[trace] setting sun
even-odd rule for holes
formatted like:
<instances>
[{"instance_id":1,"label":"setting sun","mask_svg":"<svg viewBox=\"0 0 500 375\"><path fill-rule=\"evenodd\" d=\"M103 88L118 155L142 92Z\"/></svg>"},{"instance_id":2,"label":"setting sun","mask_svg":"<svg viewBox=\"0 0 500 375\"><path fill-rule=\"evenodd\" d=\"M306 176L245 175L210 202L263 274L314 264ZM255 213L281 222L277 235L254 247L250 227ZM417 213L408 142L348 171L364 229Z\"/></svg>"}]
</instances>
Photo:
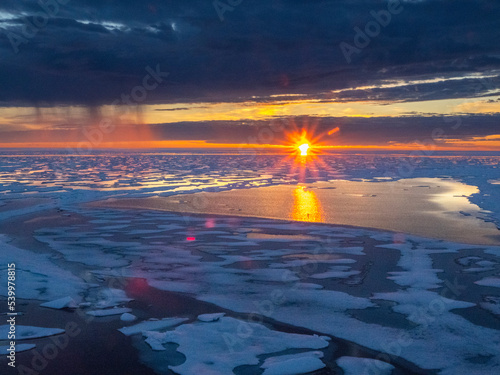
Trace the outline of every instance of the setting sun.
<instances>
[{"instance_id":1,"label":"setting sun","mask_svg":"<svg viewBox=\"0 0 500 375\"><path fill-rule=\"evenodd\" d=\"M327 134L325 133L318 134L316 130L318 123L316 122L309 122L306 120L299 124L292 120L289 125L290 130L286 132L286 140L283 145L287 147L292 157L297 157L301 164L306 161L311 161L317 157L321 152L321 148L325 145L321 142L321 138Z\"/></svg>"},{"instance_id":2,"label":"setting sun","mask_svg":"<svg viewBox=\"0 0 500 375\"><path fill-rule=\"evenodd\" d=\"M310 147L308 143L305 143L303 144L298 147L301 153L301 156L307 156L308 152L308 150Z\"/></svg>"}]
</instances>

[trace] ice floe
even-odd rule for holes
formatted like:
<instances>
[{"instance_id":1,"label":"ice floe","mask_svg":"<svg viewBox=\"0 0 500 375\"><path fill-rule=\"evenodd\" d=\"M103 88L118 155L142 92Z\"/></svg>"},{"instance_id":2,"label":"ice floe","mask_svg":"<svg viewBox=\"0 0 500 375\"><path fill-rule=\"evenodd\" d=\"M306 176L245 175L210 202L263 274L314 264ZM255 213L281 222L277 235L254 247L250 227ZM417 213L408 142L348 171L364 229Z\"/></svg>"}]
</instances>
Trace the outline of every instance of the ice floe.
<instances>
[{"instance_id":1,"label":"ice floe","mask_svg":"<svg viewBox=\"0 0 500 375\"><path fill-rule=\"evenodd\" d=\"M127 303L134 299L128 297L125 291L121 289L111 288L100 288L97 297L97 301L95 301L95 307L101 309L118 306L122 304Z\"/></svg>"},{"instance_id":2,"label":"ice floe","mask_svg":"<svg viewBox=\"0 0 500 375\"><path fill-rule=\"evenodd\" d=\"M475 282L476 284L484 286L495 287L500 288L500 278L498 277L486 277L488 278L484 278Z\"/></svg>"},{"instance_id":3,"label":"ice floe","mask_svg":"<svg viewBox=\"0 0 500 375\"><path fill-rule=\"evenodd\" d=\"M330 267L328 271L321 273L313 274L309 277L317 279L336 278L347 278L351 276L356 275L360 273L360 271L352 270L351 271L351 267L345 266L332 266L334 267Z\"/></svg>"},{"instance_id":4,"label":"ice floe","mask_svg":"<svg viewBox=\"0 0 500 375\"><path fill-rule=\"evenodd\" d=\"M148 331L152 331L159 330L175 326L187 320L187 318L166 318L159 320L150 320L141 322L137 324L119 329L120 332L127 336L130 336L135 334L142 333Z\"/></svg>"},{"instance_id":5,"label":"ice floe","mask_svg":"<svg viewBox=\"0 0 500 375\"><path fill-rule=\"evenodd\" d=\"M405 271L392 271L388 278L395 281L398 285L424 289L430 289L438 287L441 282L437 274L443 272L443 270L433 268L431 254L448 253L454 251L446 248L441 250L429 249L422 246L414 249L410 243L393 244L379 245L377 247L391 248L401 250L401 256L398 265Z\"/></svg>"},{"instance_id":6,"label":"ice floe","mask_svg":"<svg viewBox=\"0 0 500 375\"><path fill-rule=\"evenodd\" d=\"M88 266L111 267L118 267L125 266L129 264L128 260L124 259L120 251L122 247L128 247L132 249L139 249L139 244L136 242L116 242L100 237L92 237L87 233L82 233L74 232L72 228L59 228L48 232L42 229L36 232L35 238L42 242L47 243L53 250L62 254L67 260L84 264Z\"/></svg>"},{"instance_id":7,"label":"ice floe","mask_svg":"<svg viewBox=\"0 0 500 375\"><path fill-rule=\"evenodd\" d=\"M225 313L213 313L211 314L202 314L197 317L198 320L204 322L209 322L216 321L225 316Z\"/></svg>"},{"instance_id":8,"label":"ice floe","mask_svg":"<svg viewBox=\"0 0 500 375\"><path fill-rule=\"evenodd\" d=\"M124 313L120 316L120 320L126 322L131 322L136 320L138 318L134 315L129 313Z\"/></svg>"},{"instance_id":9,"label":"ice floe","mask_svg":"<svg viewBox=\"0 0 500 375\"><path fill-rule=\"evenodd\" d=\"M0 252L0 272L6 274L7 265L11 263L16 263L17 278L23 282L17 282L16 289L16 294L17 298L35 299L45 301L51 301L68 295L77 296L88 288L84 280L77 277L69 271L58 266L53 263L49 254L44 254L36 253L13 246L9 244L10 239L6 236L0 233L0 247L3 249ZM0 294L6 296L7 288L0 288Z\"/></svg>"},{"instance_id":10,"label":"ice floe","mask_svg":"<svg viewBox=\"0 0 500 375\"><path fill-rule=\"evenodd\" d=\"M86 311L86 314L97 317L105 317L109 316L120 315L131 312L133 310L129 308L109 308L107 309Z\"/></svg>"},{"instance_id":11,"label":"ice floe","mask_svg":"<svg viewBox=\"0 0 500 375\"><path fill-rule=\"evenodd\" d=\"M25 340L52 336L64 333L66 330L55 328L48 328L32 326L16 325L15 330L16 340ZM10 327L10 325L2 325L0 328L0 340L7 340L8 335Z\"/></svg>"},{"instance_id":12,"label":"ice floe","mask_svg":"<svg viewBox=\"0 0 500 375\"><path fill-rule=\"evenodd\" d=\"M480 303L480 306L484 309L496 315L500 316L500 297L498 296L484 296L483 298L483 302Z\"/></svg>"},{"instance_id":13,"label":"ice floe","mask_svg":"<svg viewBox=\"0 0 500 375\"><path fill-rule=\"evenodd\" d=\"M79 305L75 302L73 298L68 296L69 297L64 297L56 300L44 303L43 303L39 306L55 309L62 309L67 308L74 309L79 307Z\"/></svg>"},{"instance_id":14,"label":"ice floe","mask_svg":"<svg viewBox=\"0 0 500 375\"><path fill-rule=\"evenodd\" d=\"M176 349L187 357L183 364L169 367L175 372L182 375L199 374L231 374L234 368L243 365L259 365L259 355L280 352L287 349L297 348L304 349L319 349L328 346L328 341L317 336L286 333L272 330L260 324L247 322L229 317L221 317L218 321L202 322L198 321L190 324L183 324L170 331L162 332L144 333L154 349L165 343L175 343L180 346ZM307 359L297 360L292 363L298 366L301 361L303 366L311 366L313 358L317 360L319 358L311 356L311 360ZM281 363L282 370L289 367ZM274 366L278 367L278 362L274 362Z\"/></svg>"},{"instance_id":15,"label":"ice floe","mask_svg":"<svg viewBox=\"0 0 500 375\"><path fill-rule=\"evenodd\" d=\"M324 368L326 365L319 359L323 357L323 353L319 351L312 352L307 352L289 355L285 355L267 358L261 367L266 370L261 375L293 375L304 374Z\"/></svg>"},{"instance_id":16,"label":"ice floe","mask_svg":"<svg viewBox=\"0 0 500 375\"><path fill-rule=\"evenodd\" d=\"M344 371L344 375L358 375L369 374L386 375L390 375L395 367L390 364L379 360L374 359L354 357L347 356L343 356L336 361L339 366Z\"/></svg>"}]
</instances>

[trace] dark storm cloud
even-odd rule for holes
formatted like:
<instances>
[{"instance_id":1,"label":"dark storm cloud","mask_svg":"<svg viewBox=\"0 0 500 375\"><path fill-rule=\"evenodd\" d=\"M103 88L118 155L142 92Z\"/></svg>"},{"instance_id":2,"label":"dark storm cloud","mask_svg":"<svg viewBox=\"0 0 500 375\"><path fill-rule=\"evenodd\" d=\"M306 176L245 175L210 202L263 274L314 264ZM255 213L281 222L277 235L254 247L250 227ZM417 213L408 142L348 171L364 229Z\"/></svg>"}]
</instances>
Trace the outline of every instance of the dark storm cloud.
<instances>
[{"instance_id":1,"label":"dark storm cloud","mask_svg":"<svg viewBox=\"0 0 500 375\"><path fill-rule=\"evenodd\" d=\"M347 1L265 0L245 1L225 13L222 23L211 1L69 0L66 5L60 4L57 12L25 42L18 45L19 52L15 54L11 42L14 35L22 37L26 22L36 23L35 15L43 10L36 1L1 0L0 9L0 105L50 105L73 104L92 105L109 104L138 85L146 74L145 67L160 64L162 70L171 73L165 83L149 93L145 103L245 100L252 96L297 93L320 98L328 91L376 83L382 80L403 79L426 76L455 76L472 72L486 72L500 68L500 3L496 1L402 1L403 12L392 16L390 23L359 52L352 55L352 63L347 62L339 46L343 41L354 46L355 27L363 28L374 18L369 12L387 9L387 3L373 0ZM417 100L476 95L487 92L487 88L473 93L458 82L442 82L413 88L373 89L368 93L373 99ZM363 99L363 92L339 94L339 100Z\"/></svg>"}]
</instances>

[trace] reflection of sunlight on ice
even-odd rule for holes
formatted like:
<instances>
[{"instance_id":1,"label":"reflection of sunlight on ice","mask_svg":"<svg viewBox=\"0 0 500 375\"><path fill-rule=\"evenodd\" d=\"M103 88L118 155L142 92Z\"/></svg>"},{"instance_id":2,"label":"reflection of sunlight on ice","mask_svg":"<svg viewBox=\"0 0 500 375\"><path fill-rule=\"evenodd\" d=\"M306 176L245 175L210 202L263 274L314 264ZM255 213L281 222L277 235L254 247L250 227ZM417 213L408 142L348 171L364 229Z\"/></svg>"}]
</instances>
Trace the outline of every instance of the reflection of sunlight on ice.
<instances>
[{"instance_id":1,"label":"reflection of sunlight on ice","mask_svg":"<svg viewBox=\"0 0 500 375\"><path fill-rule=\"evenodd\" d=\"M319 200L316 195L313 191L308 190L304 190L304 186L298 186L294 191L294 199L293 210L291 214L291 219L299 221L318 222L322 222L321 207Z\"/></svg>"},{"instance_id":2,"label":"reflection of sunlight on ice","mask_svg":"<svg viewBox=\"0 0 500 375\"><path fill-rule=\"evenodd\" d=\"M447 180L441 179L437 188L444 187L448 189L442 193L434 193L431 198L431 200L439 204L448 212L456 212L465 211L469 212L474 211L480 211L480 208L469 200L469 197L475 194L479 193L479 189L475 186L464 184L464 183L452 180ZM414 179L410 181L417 183L421 182L425 183L429 183L431 189L431 186L435 190L437 182L433 179L424 179Z\"/></svg>"}]
</instances>

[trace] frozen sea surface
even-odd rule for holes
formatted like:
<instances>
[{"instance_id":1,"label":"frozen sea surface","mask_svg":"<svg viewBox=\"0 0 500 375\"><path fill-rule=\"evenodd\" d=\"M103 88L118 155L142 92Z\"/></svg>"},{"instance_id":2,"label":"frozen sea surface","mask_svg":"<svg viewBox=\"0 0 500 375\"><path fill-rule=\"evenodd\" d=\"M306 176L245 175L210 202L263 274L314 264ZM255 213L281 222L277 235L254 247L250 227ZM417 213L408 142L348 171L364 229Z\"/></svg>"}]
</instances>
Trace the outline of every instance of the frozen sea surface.
<instances>
[{"instance_id":1,"label":"frozen sea surface","mask_svg":"<svg viewBox=\"0 0 500 375\"><path fill-rule=\"evenodd\" d=\"M345 356L338 359L337 363L343 370L345 375L357 375L368 374L372 373L380 375L390 375L394 367L387 363L378 360L363 358Z\"/></svg>"},{"instance_id":2,"label":"frozen sea surface","mask_svg":"<svg viewBox=\"0 0 500 375\"><path fill-rule=\"evenodd\" d=\"M186 361L181 365L171 367L174 372L184 375L199 374L215 375L220 374L231 374L234 368L245 365L257 365L259 361L258 356L263 354L276 353L289 349L320 349L328 346L328 341L321 337L286 333L271 330L261 324L251 323L228 317L222 317L215 321L206 322L200 321L190 324L183 324L173 330L162 333L154 332L145 332L144 334L154 348L167 343L174 343L179 345L177 350L186 356ZM297 374L297 372L283 371L289 370L291 365L301 366L308 372L324 367L318 358L310 356L290 359L294 363L267 364L267 374ZM243 338L236 335L243 325L249 334Z\"/></svg>"},{"instance_id":3,"label":"frozen sea surface","mask_svg":"<svg viewBox=\"0 0 500 375\"><path fill-rule=\"evenodd\" d=\"M123 325L120 332L133 336L144 350L157 349L157 354L184 353L186 361L174 363L165 355L160 363L143 360L160 373L169 366L179 373L187 373L198 366L208 371L222 370L188 345L196 339L207 351L228 354L228 342L252 348L223 368L227 374L242 363L270 373L286 373L291 367L313 369L327 361L316 353L323 336L343 339L385 354L384 359L396 366L403 359L425 370L446 374L497 374L500 366L500 337L499 310L500 246L464 244L397 233L321 224L276 221L256 218L198 216L134 210L90 209L79 204L97 199L158 196L296 183L303 179L282 156L202 155L172 155L133 153L68 157L64 155L0 155L0 271L4 275L7 263L15 262L19 277L18 298L35 299L58 308L73 300L85 312L104 314L108 312L127 313L136 290L125 284L109 285L107 280L144 279L143 287L183 294L216 307L223 315L176 316L158 320L145 320L134 310L139 322L116 321ZM321 163L307 172L305 178L308 183L338 179L376 181L407 178L449 178L477 187L477 192L465 198L478 206L477 219L498 224L500 195L498 156L415 157L396 155L340 155L323 157ZM9 232L8 223L27 214L39 215L32 243L40 244L40 249L20 245ZM284 332L271 328L267 321L305 329L319 334L312 345L291 347L304 349L299 353L286 352L292 343ZM338 364L347 371L354 371L368 361L344 357ZM21 335L28 337L61 333L19 326ZM55 227L43 219L46 211L69 220ZM272 348L256 343L260 337L278 338ZM226 329L231 341L221 341L212 332ZM384 366L370 361L370 366Z\"/></svg>"},{"instance_id":4,"label":"frozen sea surface","mask_svg":"<svg viewBox=\"0 0 500 375\"><path fill-rule=\"evenodd\" d=\"M101 279L141 278L151 287L171 292L183 293L235 313L251 314L254 320L269 319L350 341L388 355L391 360L402 358L424 369L437 370L442 374L455 374L465 369L470 372L493 374L500 364L500 328L496 317L498 288L480 283L485 277L496 278L500 275L499 248L495 246L469 245L394 233L311 223L278 222L270 220L247 218L206 218L147 211L75 208L78 214L89 219L85 223L36 231L36 239L64 257L66 252L60 243L66 243L70 237L74 247L86 247L92 244L93 251L86 258L82 252L77 261ZM130 298L114 289L102 288L98 294L102 300L95 302L93 306L125 305ZM168 320L146 322L122 329L123 333L136 334L172 325ZM146 336L146 343L156 350L162 350L156 334ZM279 233L292 237L288 241L274 241L272 235ZM223 319L223 315L202 315L202 320L217 321ZM115 221L127 223L127 227L111 228L107 224ZM488 268L474 272L469 272L470 267L479 263ZM147 234L131 233L130 228L142 228ZM103 263L97 267L95 259L102 253ZM110 234L101 242L96 240L105 234ZM238 328L231 333L238 340ZM307 359L310 365L318 362L313 359ZM174 326L180 322L172 318ZM108 264L108 255L114 260Z\"/></svg>"},{"instance_id":5,"label":"frozen sea surface","mask_svg":"<svg viewBox=\"0 0 500 375\"><path fill-rule=\"evenodd\" d=\"M213 191L304 182L327 181L341 179L363 181L385 181L412 178L452 178L463 183L478 187L479 192L470 199L484 210L483 217L500 225L500 187L498 183L500 155L442 154L435 152L429 156L414 152L409 154L353 154L325 155L310 163L305 171L301 171L293 160L282 155L175 155L164 153L119 152L115 151L90 155L69 155L59 150L46 155L39 151L23 151L7 150L0 152L0 198L9 200L16 198L39 200L36 204L4 201L5 205L0 207L0 219L46 208L110 197L124 197L165 196L203 191Z\"/></svg>"}]
</instances>

